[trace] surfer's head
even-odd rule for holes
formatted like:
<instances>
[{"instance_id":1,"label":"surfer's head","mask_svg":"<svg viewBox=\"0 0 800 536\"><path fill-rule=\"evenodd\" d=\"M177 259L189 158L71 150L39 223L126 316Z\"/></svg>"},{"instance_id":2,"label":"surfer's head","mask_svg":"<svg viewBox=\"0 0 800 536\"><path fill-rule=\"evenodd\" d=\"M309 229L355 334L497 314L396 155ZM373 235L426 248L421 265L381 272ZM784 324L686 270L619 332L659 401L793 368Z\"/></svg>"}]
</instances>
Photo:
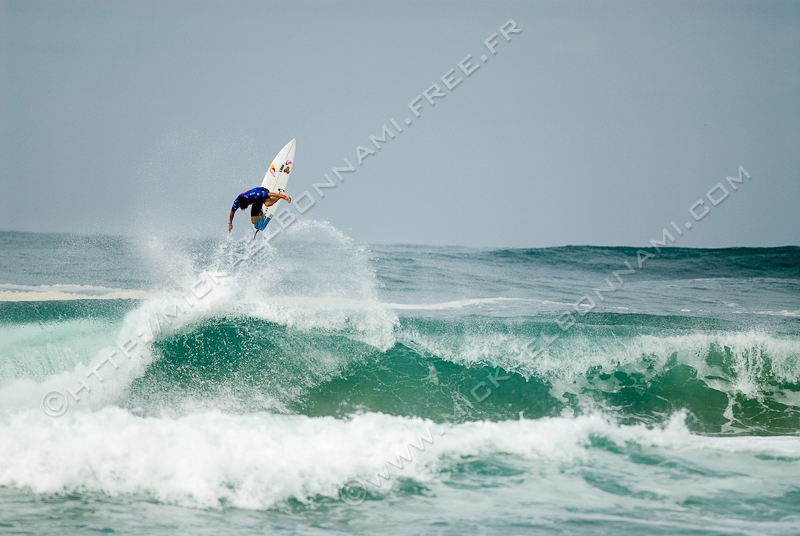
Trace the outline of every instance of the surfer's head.
<instances>
[{"instance_id":1,"label":"surfer's head","mask_svg":"<svg viewBox=\"0 0 800 536\"><path fill-rule=\"evenodd\" d=\"M246 209L249 204L247 198L243 197L238 197L236 201L236 206L240 209Z\"/></svg>"}]
</instances>

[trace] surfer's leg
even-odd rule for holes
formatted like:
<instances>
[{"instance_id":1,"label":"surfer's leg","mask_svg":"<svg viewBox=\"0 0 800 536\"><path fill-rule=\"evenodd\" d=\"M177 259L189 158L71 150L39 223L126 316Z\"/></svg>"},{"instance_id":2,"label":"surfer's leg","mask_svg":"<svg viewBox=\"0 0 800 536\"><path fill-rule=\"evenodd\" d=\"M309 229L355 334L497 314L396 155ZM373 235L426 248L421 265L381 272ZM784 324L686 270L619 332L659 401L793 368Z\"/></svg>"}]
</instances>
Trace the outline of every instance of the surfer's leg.
<instances>
[{"instance_id":1,"label":"surfer's leg","mask_svg":"<svg viewBox=\"0 0 800 536\"><path fill-rule=\"evenodd\" d=\"M261 202L256 202L251 205L251 222L255 225L261 217L262 206L265 203Z\"/></svg>"}]
</instances>

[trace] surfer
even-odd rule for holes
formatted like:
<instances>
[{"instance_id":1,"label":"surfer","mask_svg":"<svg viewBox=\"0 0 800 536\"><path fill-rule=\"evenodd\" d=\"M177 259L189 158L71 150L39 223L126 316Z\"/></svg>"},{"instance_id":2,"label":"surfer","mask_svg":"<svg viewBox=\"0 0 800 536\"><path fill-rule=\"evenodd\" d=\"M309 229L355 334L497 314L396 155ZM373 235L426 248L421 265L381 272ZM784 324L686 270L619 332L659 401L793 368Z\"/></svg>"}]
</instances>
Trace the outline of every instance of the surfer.
<instances>
[{"instance_id":1,"label":"surfer","mask_svg":"<svg viewBox=\"0 0 800 536\"><path fill-rule=\"evenodd\" d=\"M233 226L232 222L237 209L245 209L251 205L251 223L256 226L261 216L262 207L269 207L276 203L279 199L283 199L291 204L291 197L282 192L277 193L271 192L266 188L262 187L257 187L240 194L235 200L231 208L229 219L228 232L232 230Z\"/></svg>"}]
</instances>

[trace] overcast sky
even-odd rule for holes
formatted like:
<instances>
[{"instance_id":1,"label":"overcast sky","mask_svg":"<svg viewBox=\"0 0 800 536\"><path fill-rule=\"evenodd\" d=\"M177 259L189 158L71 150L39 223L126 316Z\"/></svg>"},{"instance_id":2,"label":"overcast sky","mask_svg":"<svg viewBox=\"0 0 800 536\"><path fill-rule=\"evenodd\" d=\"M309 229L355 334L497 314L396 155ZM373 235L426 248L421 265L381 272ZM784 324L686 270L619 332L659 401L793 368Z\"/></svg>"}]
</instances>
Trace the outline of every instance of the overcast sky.
<instances>
[{"instance_id":1,"label":"overcast sky","mask_svg":"<svg viewBox=\"0 0 800 536\"><path fill-rule=\"evenodd\" d=\"M317 203L301 217L328 221L359 242L510 247L646 244L674 221L683 230L675 245L700 247L800 245L800 3L796 2L297 2L41 2L0 0L0 229L43 232L224 235L229 207L237 193L259 184L276 151L296 136L297 154L288 193L308 191ZM357 167L321 199L310 185L321 182L346 158ZM721 181L730 194L715 207L705 194ZM376 149L369 136L381 135L384 123L396 134ZM688 209L700 199L711 212L696 222ZM740 164L753 177L733 189L724 177L739 177ZM422 93L437 83L443 94L432 107ZM467 56L479 68L466 77L457 65ZM498 30L511 19L521 31L504 37ZM248 218L240 213L235 222L237 232L245 232ZM447 81L462 81L449 91L440 77L454 69ZM358 164L358 145L374 149ZM417 118L407 105L421 96Z\"/></svg>"}]
</instances>

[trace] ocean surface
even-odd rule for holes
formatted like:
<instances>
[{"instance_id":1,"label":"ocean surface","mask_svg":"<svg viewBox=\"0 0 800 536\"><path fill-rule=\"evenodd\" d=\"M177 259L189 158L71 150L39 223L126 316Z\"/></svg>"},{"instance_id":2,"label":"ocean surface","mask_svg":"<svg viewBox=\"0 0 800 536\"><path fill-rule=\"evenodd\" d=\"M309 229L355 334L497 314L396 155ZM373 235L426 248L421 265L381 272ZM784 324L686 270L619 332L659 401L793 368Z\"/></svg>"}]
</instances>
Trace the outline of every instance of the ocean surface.
<instances>
[{"instance_id":1,"label":"ocean surface","mask_svg":"<svg viewBox=\"0 0 800 536\"><path fill-rule=\"evenodd\" d=\"M800 534L800 247L715 249L576 247L506 250L357 244L327 223L303 220L268 242L245 235L200 241L0 232L0 534L155 534L232 535L265 533L430 534Z\"/></svg>"}]
</instances>

